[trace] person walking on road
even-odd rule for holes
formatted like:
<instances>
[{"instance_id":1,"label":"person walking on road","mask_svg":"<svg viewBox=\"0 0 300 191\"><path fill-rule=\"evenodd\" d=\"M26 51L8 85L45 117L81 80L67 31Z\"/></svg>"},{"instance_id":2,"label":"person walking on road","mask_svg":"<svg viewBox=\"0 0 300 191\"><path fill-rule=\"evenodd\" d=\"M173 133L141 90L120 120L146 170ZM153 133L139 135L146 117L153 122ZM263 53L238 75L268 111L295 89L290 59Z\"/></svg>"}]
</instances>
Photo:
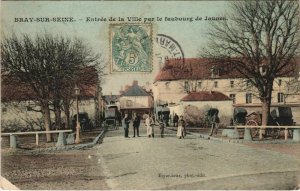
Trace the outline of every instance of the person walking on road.
<instances>
[{"instance_id":1,"label":"person walking on road","mask_svg":"<svg viewBox=\"0 0 300 191\"><path fill-rule=\"evenodd\" d=\"M173 118L174 127L178 127L178 122L179 118L177 114L175 113L174 117Z\"/></svg>"},{"instance_id":2,"label":"person walking on road","mask_svg":"<svg viewBox=\"0 0 300 191\"><path fill-rule=\"evenodd\" d=\"M126 115L125 113L125 115L122 122L124 130L124 134L125 138L129 138L128 133L129 135L129 128L130 120L127 113Z\"/></svg>"},{"instance_id":3,"label":"person walking on road","mask_svg":"<svg viewBox=\"0 0 300 191\"><path fill-rule=\"evenodd\" d=\"M217 112L212 116L211 123L211 131L210 136L214 135L213 134L217 135L218 128L219 126L220 120L218 116L218 112Z\"/></svg>"},{"instance_id":4,"label":"person walking on road","mask_svg":"<svg viewBox=\"0 0 300 191\"><path fill-rule=\"evenodd\" d=\"M165 125L163 121L163 120L160 119L158 120L161 134L161 138L165 137L164 136L164 131Z\"/></svg>"},{"instance_id":5,"label":"person walking on road","mask_svg":"<svg viewBox=\"0 0 300 191\"><path fill-rule=\"evenodd\" d=\"M152 116L151 118L148 114L146 119L145 122L147 129L147 135L149 138L152 137L154 138L154 122L152 118Z\"/></svg>"},{"instance_id":6,"label":"person walking on road","mask_svg":"<svg viewBox=\"0 0 300 191\"><path fill-rule=\"evenodd\" d=\"M183 116L180 116L180 121L179 119L178 124L177 135L179 139L184 138L186 136L185 125L185 119L184 121Z\"/></svg>"},{"instance_id":7,"label":"person walking on road","mask_svg":"<svg viewBox=\"0 0 300 191\"><path fill-rule=\"evenodd\" d=\"M136 115L133 121L133 128L134 136L133 136L134 138L137 132L137 137L140 137L139 134L140 118L140 116L138 115Z\"/></svg>"}]
</instances>

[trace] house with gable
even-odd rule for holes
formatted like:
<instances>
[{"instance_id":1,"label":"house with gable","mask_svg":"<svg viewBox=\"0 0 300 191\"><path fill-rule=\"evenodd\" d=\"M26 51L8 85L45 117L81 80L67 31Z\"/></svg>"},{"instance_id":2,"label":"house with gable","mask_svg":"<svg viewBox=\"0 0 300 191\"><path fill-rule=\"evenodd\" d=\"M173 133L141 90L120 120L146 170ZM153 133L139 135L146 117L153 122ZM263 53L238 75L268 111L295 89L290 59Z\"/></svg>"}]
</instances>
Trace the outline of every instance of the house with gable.
<instances>
[{"instance_id":1,"label":"house with gable","mask_svg":"<svg viewBox=\"0 0 300 191\"><path fill-rule=\"evenodd\" d=\"M232 105L232 101L229 97L224 94L220 92L214 91L201 91L197 92L192 92L187 95L180 100L183 106L188 106L192 105L197 107L200 108L218 108L219 110L219 115L222 116L226 116L226 114L231 113L232 113L233 106Z\"/></svg>"},{"instance_id":2,"label":"house with gable","mask_svg":"<svg viewBox=\"0 0 300 191\"><path fill-rule=\"evenodd\" d=\"M148 92L140 86L138 85L138 81L134 80L132 86L126 86L125 90L119 93L121 94L119 100L120 106L120 110L122 114L123 117L126 112L131 118L134 114L138 114L141 116L145 114L149 114L153 113L153 97L150 90L150 92Z\"/></svg>"}]
</instances>

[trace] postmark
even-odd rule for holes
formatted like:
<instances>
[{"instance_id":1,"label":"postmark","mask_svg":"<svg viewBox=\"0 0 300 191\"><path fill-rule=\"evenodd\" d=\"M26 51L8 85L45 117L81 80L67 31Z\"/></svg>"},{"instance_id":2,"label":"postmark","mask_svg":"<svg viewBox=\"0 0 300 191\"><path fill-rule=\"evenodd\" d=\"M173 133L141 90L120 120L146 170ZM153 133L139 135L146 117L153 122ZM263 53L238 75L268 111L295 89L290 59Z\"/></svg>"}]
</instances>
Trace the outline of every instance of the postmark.
<instances>
[{"instance_id":1,"label":"postmark","mask_svg":"<svg viewBox=\"0 0 300 191\"><path fill-rule=\"evenodd\" d=\"M166 65L170 64L172 65L172 69L171 71L174 76L178 73L182 73L182 69L184 66L185 61L184 54L184 53L179 43L173 38L167 35L163 34L157 34L155 39L157 44L159 48L155 55L158 63L159 65L159 69L161 69Z\"/></svg>"},{"instance_id":2,"label":"postmark","mask_svg":"<svg viewBox=\"0 0 300 191\"><path fill-rule=\"evenodd\" d=\"M110 24L110 28L111 64L111 72L151 72L153 67L152 66L152 55L153 51L152 40L152 24L131 24L125 23L123 24Z\"/></svg>"}]
</instances>

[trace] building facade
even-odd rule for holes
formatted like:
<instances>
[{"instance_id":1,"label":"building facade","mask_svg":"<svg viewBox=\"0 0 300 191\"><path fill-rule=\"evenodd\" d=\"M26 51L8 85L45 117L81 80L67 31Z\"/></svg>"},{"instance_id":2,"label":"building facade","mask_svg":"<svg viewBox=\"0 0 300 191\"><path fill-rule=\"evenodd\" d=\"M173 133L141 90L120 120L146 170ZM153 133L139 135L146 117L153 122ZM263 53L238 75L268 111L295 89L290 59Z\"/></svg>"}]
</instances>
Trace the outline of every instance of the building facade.
<instances>
[{"instance_id":1,"label":"building facade","mask_svg":"<svg viewBox=\"0 0 300 191\"><path fill-rule=\"evenodd\" d=\"M31 88L25 84L15 83L8 83L12 77L4 74L2 74L1 99L1 125L2 131L21 130L44 130L44 122L38 100ZM87 67L82 70L83 74L82 79L88 75L88 81L81 80L81 84L79 85L80 93L78 96L79 109L79 113L87 113L95 126L100 124L99 118L101 111L101 103L99 102L101 95L101 89L98 84L97 73L93 68ZM70 113L69 124L72 125L72 121L77 113L75 94L75 89L74 92L69 95L70 107L69 111ZM50 116L53 129L54 126L54 114L51 100L49 100ZM67 118L62 108L61 111L61 123L66 125ZM61 128L67 128L63 124Z\"/></svg>"},{"instance_id":2,"label":"building facade","mask_svg":"<svg viewBox=\"0 0 300 191\"><path fill-rule=\"evenodd\" d=\"M248 112L259 111L261 110L261 104L258 96L257 90L251 86L249 82L238 73L234 71L226 71L226 69L218 69L217 66L209 62L205 59L195 59L185 59L185 64L180 68L177 66L173 66L171 62L162 69L156 77L153 87L154 105L160 105L164 104L173 105L180 105L182 98L191 92L208 91L215 91L220 92L232 99L232 107L242 107L246 108ZM299 70L294 72L296 73L285 76L281 76L275 79L273 86L272 101L271 108L282 106L287 106L292 108L294 119L296 123L300 124L300 107L299 76L295 75L295 74L299 74ZM228 117L233 113L227 113ZM295 63L299 66L299 62Z\"/></svg>"},{"instance_id":3,"label":"building facade","mask_svg":"<svg viewBox=\"0 0 300 191\"><path fill-rule=\"evenodd\" d=\"M149 114L153 113L153 98L150 92L148 92L141 87L139 86L137 81L134 81L132 85L133 86L127 86L125 90L121 93L119 100L120 106L120 110L122 114L123 117L126 112L131 118L134 114L138 114L141 116L145 114Z\"/></svg>"}]
</instances>

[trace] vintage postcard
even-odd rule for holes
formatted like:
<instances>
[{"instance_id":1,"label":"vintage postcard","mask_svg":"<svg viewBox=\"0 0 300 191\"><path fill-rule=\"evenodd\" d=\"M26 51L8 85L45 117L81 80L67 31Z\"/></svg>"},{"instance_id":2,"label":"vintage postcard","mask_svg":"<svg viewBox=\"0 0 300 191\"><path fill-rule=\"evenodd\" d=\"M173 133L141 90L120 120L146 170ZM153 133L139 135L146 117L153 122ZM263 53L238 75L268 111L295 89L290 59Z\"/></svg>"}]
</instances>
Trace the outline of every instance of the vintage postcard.
<instances>
[{"instance_id":1,"label":"vintage postcard","mask_svg":"<svg viewBox=\"0 0 300 191\"><path fill-rule=\"evenodd\" d=\"M300 176L300 0L208 1L9 1L1 1L1 189L42 190L223 190L299 190Z\"/></svg>"}]
</instances>

